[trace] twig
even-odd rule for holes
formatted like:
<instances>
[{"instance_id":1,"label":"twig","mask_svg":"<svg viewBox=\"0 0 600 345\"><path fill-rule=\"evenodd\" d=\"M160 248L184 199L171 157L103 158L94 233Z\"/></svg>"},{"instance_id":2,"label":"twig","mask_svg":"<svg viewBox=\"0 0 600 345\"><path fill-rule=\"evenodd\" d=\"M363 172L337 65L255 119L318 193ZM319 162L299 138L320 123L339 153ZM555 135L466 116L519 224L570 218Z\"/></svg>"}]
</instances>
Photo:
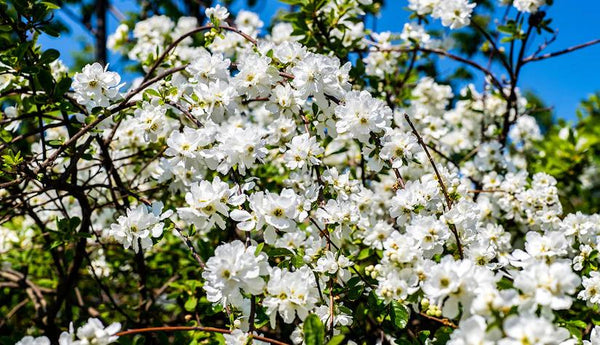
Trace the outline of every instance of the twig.
<instances>
[{"instance_id":1,"label":"twig","mask_svg":"<svg viewBox=\"0 0 600 345\"><path fill-rule=\"evenodd\" d=\"M177 227L174 228L183 239L185 244L191 252L194 258L202 269L206 268L205 267L205 264L203 260L197 252L194 247L189 237L182 232L182 230Z\"/></svg>"},{"instance_id":2,"label":"twig","mask_svg":"<svg viewBox=\"0 0 600 345\"><path fill-rule=\"evenodd\" d=\"M441 188L447 205L450 210L452 207L452 202L450 198L444 183L441 175L438 170L436 165L430 153L429 152L428 147L425 143L407 114L404 114L406 120L411 128L414 135L416 136L417 140L427 155L428 159L432 166Z\"/></svg>"},{"instance_id":3,"label":"twig","mask_svg":"<svg viewBox=\"0 0 600 345\"><path fill-rule=\"evenodd\" d=\"M577 45L558 51L550 53L545 54L540 56L529 56L523 60L523 64L529 63L529 62L542 60L562 55L571 52L594 45L600 43L600 39L596 39L582 44Z\"/></svg>"},{"instance_id":4,"label":"twig","mask_svg":"<svg viewBox=\"0 0 600 345\"><path fill-rule=\"evenodd\" d=\"M169 101L168 100L167 104L175 108L183 113L191 122L195 124L198 128L203 127L203 124L196 118L186 109L181 105L175 102Z\"/></svg>"},{"instance_id":5,"label":"twig","mask_svg":"<svg viewBox=\"0 0 600 345\"><path fill-rule=\"evenodd\" d=\"M452 202L450 198L444 183L441 175L438 170L436 165L427 147L422 138L416 129L409 116L405 113L405 118L411 128L419 143L424 150L433 168L446 201L449 211L452 207ZM458 253L460 258L463 259L464 255L461 241L457 230L455 224L449 224L449 227L455 238L457 245Z\"/></svg>"},{"instance_id":6,"label":"twig","mask_svg":"<svg viewBox=\"0 0 600 345\"><path fill-rule=\"evenodd\" d=\"M136 329L132 329L116 333L117 336L119 336L155 332L165 332L188 331L199 331L213 333L229 334L233 332L230 330L213 327L187 326L164 326L162 327L153 327ZM281 341L266 337L258 335L253 334L249 334L250 338L266 342L277 345L288 345L290 344Z\"/></svg>"},{"instance_id":7,"label":"twig","mask_svg":"<svg viewBox=\"0 0 600 345\"><path fill-rule=\"evenodd\" d=\"M454 329L455 329L459 327L451 321L447 319L443 319L428 315L426 313L420 312L419 311L419 315L431 320L438 322L446 326L450 327Z\"/></svg>"},{"instance_id":8,"label":"twig","mask_svg":"<svg viewBox=\"0 0 600 345\"><path fill-rule=\"evenodd\" d=\"M194 29L184 34L170 44L162 53L151 67L144 78L144 82L148 80L148 79L159 66L165 59L168 54L182 41L186 38L196 33L208 30L215 28L212 24L208 24ZM220 26L218 28L236 33L243 37L254 45L258 44L255 39L236 28L229 26Z\"/></svg>"}]
</instances>

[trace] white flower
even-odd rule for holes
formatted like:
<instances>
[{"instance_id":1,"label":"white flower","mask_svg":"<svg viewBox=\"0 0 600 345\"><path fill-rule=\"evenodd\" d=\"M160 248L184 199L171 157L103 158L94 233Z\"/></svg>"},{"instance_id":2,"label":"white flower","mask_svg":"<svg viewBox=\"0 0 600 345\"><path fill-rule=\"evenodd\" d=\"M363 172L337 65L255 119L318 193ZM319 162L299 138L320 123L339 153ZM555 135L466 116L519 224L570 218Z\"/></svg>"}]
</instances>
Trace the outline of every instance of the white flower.
<instances>
[{"instance_id":1,"label":"white flower","mask_svg":"<svg viewBox=\"0 0 600 345\"><path fill-rule=\"evenodd\" d=\"M289 84L285 83L286 84L277 84L273 90L271 90L269 100L270 101L267 105L267 109L275 113L279 112L285 116L292 116L298 113L300 109L302 102L299 98L297 98L292 88Z\"/></svg>"},{"instance_id":2,"label":"white flower","mask_svg":"<svg viewBox=\"0 0 600 345\"><path fill-rule=\"evenodd\" d=\"M600 272L596 271L591 271L589 277L583 277L583 285L584 289L578 294L578 298L588 301L590 304L594 304L599 305L600 303Z\"/></svg>"},{"instance_id":3,"label":"white flower","mask_svg":"<svg viewBox=\"0 0 600 345\"><path fill-rule=\"evenodd\" d=\"M391 161L393 168L399 168L405 164L403 163L413 159L413 155L418 148L418 144L414 135L409 132L402 132L398 130L391 131L388 131L381 141L383 146L381 149L379 156L384 160Z\"/></svg>"},{"instance_id":4,"label":"white flower","mask_svg":"<svg viewBox=\"0 0 600 345\"><path fill-rule=\"evenodd\" d=\"M540 7L546 4L546 0L514 0L513 5L518 11L525 12L533 13L537 12Z\"/></svg>"},{"instance_id":5,"label":"white flower","mask_svg":"<svg viewBox=\"0 0 600 345\"><path fill-rule=\"evenodd\" d=\"M421 45L427 45L431 39L430 35L426 32L424 27L422 25L415 23L405 23L402 32L400 36L401 39L407 41L411 40Z\"/></svg>"},{"instance_id":6,"label":"white flower","mask_svg":"<svg viewBox=\"0 0 600 345\"><path fill-rule=\"evenodd\" d=\"M375 249L383 250L383 243L391 234L394 230L393 226L385 221L379 220L375 225L366 229L363 240L364 244L370 246Z\"/></svg>"},{"instance_id":7,"label":"white flower","mask_svg":"<svg viewBox=\"0 0 600 345\"><path fill-rule=\"evenodd\" d=\"M423 250L430 257L435 254L442 254L443 246L450 236L450 232L446 224L432 216L416 216L406 228L406 232L418 241L420 246Z\"/></svg>"},{"instance_id":8,"label":"white flower","mask_svg":"<svg viewBox=\"0 0 600 345\"><path fill-rule=\"evenodd\" d=\"M442 0L409 0L409 8L413 11L414 11L419 15L424 15L432 13L434 9L438 4Z\"/></svg>"},{"instance_id":9,"label":"white flower","mask_svg":"<svg viewBox=\"0 0 600 345\"><path fill-rule=\"evenodd\" d=\"M272 270L267 288L268 295L264 300L263 304L267 309L267 313L270 317L271 327L275 328L277 314L281 315L285 323L292 323L297 315L300 320L304 320L308 315L310 310L314 308L315 304L318 300L318 292L313 272L306 265L293 272L281 269L277 267Z\"/></svg>"},{"instance_id":10,"label":"white flower","mask_svg":"<svg viewBox=\"0 0 600 345\"><path fill-rule=\"evenodd\" d=\"M108 37L107 42L107 47L113 51L122 49L123 45L127 43L129 32L129 28L126 24L122 23L117 28L113 34Z\"/></svg>"},{"instance_id":11,"label":"white flower","mask_svg":"<svg viewBox=\"0 0 600 345\"><path fill-rule=\"evenodd\" d=\"M334 253L330 251L326 251L324 256L320 257L317 261L317 264L314 271L318 272L332 274L338 273L338 277L343 281L347 280L349 277L349 272L343 269L354 265L348 258L341 254L336 258Z\"/></svg>"},{"instance_id":12,"label":"white flower","mask_svg":"<svg viewBox=\"0 0 600 345\"><path fill-rule=\"evenodd\" d=\"M441 19L443 25L451 28L452 29L458 29L470 24L470 19L473 8L477 5L474 3L469 3L468 0L444 0L438 2L432 13L432 17Z\"/></svg>"},{"instance_id":13,"label":"white flower","mask_svg":"<svg viewBox=\"0 0 600 345\"><path fill-rule=\"evenodd\" d=\"M310 53L309 53L293 67L291 71L294 76L292 85L298 92L297 96L306 99L311 95L315 97L315 102L323 107L328 105L325 95L340 97L351 87L348 81L348 73L351 66L349 62L341 67L338 59Z\"/></svg>"},{"instance_id":14,"label":"white flower","mask_svg":"<svg viewBox=\"0 0 600 345\"><path fill-rule=\"evenodd\" d=\"M260 228L265 224L268 226L264 234L266 243L273 243L275 239L274 229L290 232L296 230L296 224L294 220L298 215L298 197L292 189L283 189L280 194L261 191L253 194L249 197L250 203L250 208L255 212L255 219L247 211L238 212L234 219L243 222L237 225L244 230L249 230L255 227Z\"/></svg>"},{"instance_id":15,"label":"white flower","mask_svg":"<svg viewBox=\"0 0 600 345\"><path fill-rule=\"evenodd\" d=\"M135 46L129 51L128 56L131 59L135 61L139 61L143 64L151 63L159 56L156 54L161 54L166 44L167 40L172 33L175 25L171 19L164 15L156 15L147 19L137 22L133 31L133 35L136 40Z\"/></svg>"},{"instance_id":16,"label":"white flower","mask_svg":"<svg viewBox=\"0 0 600 345\"><path fill-rule=\"evenodd\" d=\"M585 340L583 341L583 345L600 345L600 326L595 326L592 330L591 334L590 335L590 339L589 341Z\"/></svg>"},{"instance_id":17,"label":"white flower","mask_svg":"<svg viewBox=\"0 0 600 345\"><path fill-rule=\"evenodd\" d=\"M148 206L141 204L137 207L128 209L126 216L120 216L117 220L118 224L112 224L108 231L109 235L126 248L132 247L136 253L141 249L144 250L152 246L152 237L156 238L161 236L163 231L164 225L161 221L171 216L172 212L171 210L161 214L163 206L161 202L154 202L151 209Z\"/></svg>"},{"instance_id":18,"label":"white flower","mask_svg":"<svg viewBox=\"0 0 600 345\"><path fill-rule=\"evenodd\" d=\"M235 21L236 26L243 32L248 34L252 36L256 36L259 30L263 27L264 23L262 22L257 14L249 11L241 10L237 14Z\"/></svg>"},{"instance_id":19,"label":"white flower","mask_svg":"<svg viewBox=\"0 0 600 345\"><path fill-rule=\"evenodd\" d=\"M278 82L281 78L276 67L271 65L271 59L265 56L261 56L255 53L248 53L240 59L237 66L239 73L234 77L233 82L240 94L245 94L248 99L260 97L265 97L269 96L272 86Z\"/></svg>"},{"instance_id":20,"label":"white flower","mask_svg":"<svg viewBox=\"0 0 600 345\"><path fill-rule=\"evenodd\" d=\"M216 224L220 229L225 229L225 222L223 217L229 217L229 207L227 204L233 202L229 199L235 195L235 191L226 182L222 182L217 175L212 182L204 180L199 183L193 183L190 187L189 192L184 196L188 207L178 208L177 210L180 217L195 224L196 226L209 229Z\"/></svg>"},{"instance_id":21,"label":"white flower","mask_svg":"<svg viewBox=\"0 0 600 345\"><path fill-rule=\"evenodd\" d=\"M147 141L156 142L159 137L163 137L170 131L168 130L172 127L167 124L167 119L166 114L167 110L166 106L148 102L144 102L141 108L134 111L134 115L138 123L140 128L144 133L144 137Z\"/></svg>"},{"instance_id":22,"label":"white flower","mask_svg":"<svg viewBox=\"0 0 600 345\"><path fill-rule=\"evenodd\" d=\"M87 323L77 329L76 334L77 338L73 345L107 345L116 342L119 337L115 335L121 328L121 323L113 323L109 326L105 328L100 320L95 318L90 318Z\"/></svg>"},{"instance_id":23,"label":"white flower","mask_svg":"<svg viewBox=\"0 0 600 345\"><path fill-rule=\"evenodd\" d=\"M572 271L570 262L555 262L549 265L543 262L536 262L519 272L516 276L514 282L514 286L519 289L527 296L532 298L533 302L540 305L548 306L554 310L569 309L572 303L572 299L569 295L574 293L581 282L581 278Z\"/></svg>"},{"instance_id":24,"label":"white flower","mask_svg":"<svg viewBox=\"0 0 600 345\"><path fill-rule=\"evenodd\" d=\"M557 328L548 320L534 316L525 315L521 316L511 315L503 322L503 327L507 337L498 342L499 345L520 345L525 344L548 345L558 345L564 340L569 337L569 331L563 328Z\"/></svg>"},{"instance_id":25,"label":"white flower","mask_svg":"<svg viewBox=\"0 0 600 345\"><path fill-rule=\"evenodd\" d=\"M230 59L224 59L223 55L219 53L212 54L205 49L202 48L197 51L197 54L194 59L186 69L192 76L192 81L207 84L212 81L220 80L227 81L229 74Z\"/></svg>"},{"instance_id":26,"label":"white flower","mask_svg":"<svg viewBox=\"0 0 600 345\"><path fill-rule=\"evenodd\" d=\"M267 275L267 270L268 266L266 254L262 252L255 256L256 246L245 247L241 241L237 240L230 243L223 244L216 248L215 255L206 262L206 266L202 276L206 281L203 287L206 291L208 300L214 303L221 303L225 306L230 304L238 308L242 306L244 297L241 293L246 293L256 295L262 293L265 283L261 276Z\"/></svg>"},{"instance_id":27,"label":"white flower","mask_svg":"<svg viewBox=\"0 0 600 345\"><path fill-rule=\"evenodd\" d=\"M379 133L390 124L392 116L392 110L380 100L373 98L369 92L365 91L352 91L346 94L345 103L338 105L335 109L335 114L339 120L335 123L338 134L348 133L351 138L355 138L364 143L368 143L371 133Z\"/></svg>"},{"instance_id":28,"label":"white flower","mask_svg":"<svg viewBox=\"0 0 600 345\"><path fill-rule=\"evenodd\" d=\"M321 161L316 157L322 154L324 150L317 142L315 137L312 137L307 133L293 137L291 142L287 144L288 150L285 152L284 159L288 168L293 169L303 168L305 164L312 165L319 165Z\"/></svg>"},{"instance_id":29,"label":"white flower","mask_svg":"<svg viewBox=\"0 0 600 345\"><path fill-rule=\"evenodd\" d=\"M62 332L59 338L58 345L107 345L116 342L118 338L116 334L121 328L121 323L114 323L105 328L100 320L95 318L89 318L86 324L78 328L76 334L74 331L72 322L70 323L69 332ZM41 344L34 344L37 345L43 345Z\"/></svg>"},{"instance_id":30,"label":"white flower","mask_svg":"<svg viewBox=\"0 0 600 345\"><path fill-rule=\"evenodd\" d=\"M96 62L95 64L85 66L80 73L76 73L74 77L72 86L75 92L75 98L80 104L85 105L88 109L92 109L96 107L106 107L110 106L110 101L114 100L120 97L119 90L124 84L119 84L121 79L118 73L107 71L108 65L103 68L102 65Z\"/></svg>"},{"instance_id":31,"label":"white flower","mask_svg":"<svg viewBox=\"0 0 600 345\"><path fill-rule=\"evenodd\" d=\"M472 316L472 317L462 322L461 323L458 329L451 333L448 345L495 345L499 335L497 329L493 329L496 331L488 332L487 329L486 320L480 316Z\"/></svg>"},{"instance_id":32,"label":"white flower","mask_svg":"<svg viewBox=\"0 0 600 345\"><path fill-rule=\"evenodd\" d=\"M294 31L293 27L290 23L284 22L279 22L272 26L271 35L271 39L275 44L279 44L291 41L299 40L299 36L292 36L293 31Z\"/></svg>"},{"instance_id":33,"label":"white flower","mask_svg":"<svg viewBox=\"0 0 600 345\"><path fill-rule=\"evenodd\" d=\"M225 344L228 345L244 345L248 344L249 336L248 334L239 329L235 329L229 334L224 334L223 336L225 340Z\"/></svg>"},{"instance_id":34,"label":"white flower","mask_svg":"<svg viewBox=\"0 0 600 345\"><path fill-rule=\"evenodd\" d=\"M216 6L208 8L205 11L206 17L207 17L212 21L214 25L219 25L220 22L223 21L229 17L229 13L227 9L227 8L221 6L221 5L217 4Z\"/></svg>"},{"instance_id":35,"label":"white flower","mask_svg":"<svg viewBox=\"0 0 600 345\"><path fill-rule=\"evenodd\" d=\"M46 336L36 337L35 338L31 336L26 336L20 340L14 345L50 345L50 341Z\"/></svg>"},{"instance_id":36,"label":"white flower","mask_svg":"<svg viewBox=\"0 0 600 345\"><path fill-rule=\"evenodd\" d=\"M233 113L235 109L236 105L237 90L225 80L218 79L207 83L199 83L194 87L194 91L191 97L186 95L189 102L193 106L191 112L195 117L209 119L217 123L223 122L226 114Z\"/></svg>"},{"instance_id":37,"label":"white flower","mask_svg":"<svg viewBox=\"0 0 600 345\"><path fill-rule=\"evenodd\" d=\"M262 162L268 151L265 147L266 141L263 137L263 134L255 128L249 127L245 129L236 126L234 127L222 128L222 133L219 133L217 139L220 143L218 147L218 155L221 161L217 169L221 173L225 174L236 165L240 174L244 175L247 169L251 168L255 165L257 161Z\"/></svg>"},{"instance_id":38,"label":"white flower","mask_svg":"<svg viewBox=\"0 0 600 345\"><path fill-rule=\"evenodd\" d=\"M386 266L390 269L384 269L384 272L378 272L377 281L378 279L378 285L376 291L377 295L379 296L387 303L394 301L402 301L418 290L417 284L419 280L412 270L407 268L403 269L396 269Z\"/></svg>"}]
</instances>

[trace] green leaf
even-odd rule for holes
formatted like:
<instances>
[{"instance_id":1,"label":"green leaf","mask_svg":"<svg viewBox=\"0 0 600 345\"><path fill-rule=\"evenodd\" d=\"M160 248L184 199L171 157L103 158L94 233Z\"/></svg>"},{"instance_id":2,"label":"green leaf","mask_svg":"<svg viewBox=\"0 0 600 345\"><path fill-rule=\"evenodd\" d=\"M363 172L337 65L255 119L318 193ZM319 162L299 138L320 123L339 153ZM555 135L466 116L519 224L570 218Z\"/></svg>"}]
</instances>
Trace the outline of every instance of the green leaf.
<instances>
[{"instance_id":1,"label":"green leaf","mask_svg":"<svg viewBox=\"0 0 600 345\"><path fill-rule=\"evenodd\" d=\"M198 302L197 298L195 296L191 296L186 302L184 305L185 310L190 312L195 310L196 307Z\"/></svg>"},{"instance_id":2,"label":"green leaf","mask_svg":"<svg viewBox=\"0 0 600 345\"><path fill-rule=\"evenodd\" d=\"M435 345L439 345L446 344L450 338L450 335L453 331L453 329L449 327L445 326L444 326L442 327L441 327L435 332L434 337L435 339L433 343Z\"/></svg>"},{"instance_id":3,"label":"green leaf","mask_svg":"<svg viewBox=\"0 0 600 345\"><path fill-rule=\"evenodd\" d=\"M47 1L42 1L41 3L45 5L48 9L54 10L56 9L60 9L60 6L57 5L51 2Z\"/></svg>"},{"instance_id":4,"label":"green leaf","mask_svg":"<svg viewBox=\"0 0 600 345\"><path fill-rule=\"evenodd\" d=\"M397 301L393 301L390 306L391 308L391 318L395 326L399 329L404 329L406 326L410 317L410 310L404 305Z\"/></svg>"},{"instance_id":5,"label":"green leaf","mask_svg":"<svg viewBox=\"0 0 600 345\"><path fill-rule=\"evenodd\" d=\"M267 255L270 257L277 257L288 256L292 256L294 255L290 250L283 248L273 248L267 251Z\"/></svg>"},{"instance_id":6,"label":"green leaf","mask_svg":"<svg viewBox=\"0 0 600 345\"><path fill-rule=\"evenodd\" d=\"M43 64L49 63L57 59L60 55L60 53L55 49L49 49L45 51L44 51L39 61L42 65Z\"/></svg>"},{"instance_id":7,"label":"green leaf","mask_svg":"<svg viewBox=\"0 0 600 345\"><path fill-rule=\"evenodd\" d=\"M67 77L64 77L56 84L54 92L55 97L62 97L69 89L71 85L71 79Z\"/></svg>"},{"instance_id":8,"label":"green leaf","mask_svg":"<svg viewBox=\"0 0 600 345\"><path fill-rule=\"evenodd\" d=\"M38 80L40 83L45 92L50 95L54 92L55 86L54 80L49 70L43 69L41 71L40 69L38 76Z\"/></svg>"},{"instance_id":9,"label":"green leaf","mask_svg":"<svg viewBox=\"0 0 600 345\"><path fill-rule=\"evenodd\" d=\"M569 325L579 328L584 329L587 327L587 323L581 320L569 320L571 321L567 321L566 324Z\"/></svg>"},{"instance_id":10,"label":"green leaf","mask_svg":"<svg viewBox=\"0 0 600 345\"><path fill-rule=\"evenodd\" d=\"M258 244L255 250L255 256L258 256L261 252L262 251L264 246L264 242L260 242L262 243Z\"/></svg>"},{"instance_id":11,"label":"green leaf","mask_svg":"<svg viewBox=\"0 0 600 345\"><path fill-rule=\"evenodd\" d=\"M63 140L59 139L55 139L47 142L48 145L52 147L57 147L62 145L63 144Z\"/></svg>"},{"instance_id":12,"label":"green leaf","mask_svg":"<svg viewBox=\"0 0 600 345\"><path fill-rule=\"evenodd\" d=\"M498 31L499 31L503 33L509 34L513 34L515 30L515 29L514 25L501 25L497 27Z\"/></svg>"},{"instance_id":13,"label":"green leaf","mask_svg":"<svg viewBox=\"0 0 600 345\"><path fill-rule=\"evenodd\" d=\"M319 317L315 314L311 314L304 320L304 328L303 326L305 345L323 345L324 343L325 332L324 327Z\"/></svg>"},{"instance_id":14,"label":"green leaf","mask_svg":"<svg viewBox=\"0 0 600 345\"><path fill-rule=\"evenodd\" d=\"M336 345L340 344L344 341L345 337L344 335L340 334L330 338L332 339L328 341L326 345Z\"/></svg>"},{"instance_id":15,"label":"green leaf","mask_svg":"<svg viewBox=\"0 0 600 345\"><path fill-rule=\"evenodd\" d=\"M160 96L159 92L153 89L147 89L146 91L145 89L145 94L157 97L161 97Z\"/></svg>"}]
</instances>

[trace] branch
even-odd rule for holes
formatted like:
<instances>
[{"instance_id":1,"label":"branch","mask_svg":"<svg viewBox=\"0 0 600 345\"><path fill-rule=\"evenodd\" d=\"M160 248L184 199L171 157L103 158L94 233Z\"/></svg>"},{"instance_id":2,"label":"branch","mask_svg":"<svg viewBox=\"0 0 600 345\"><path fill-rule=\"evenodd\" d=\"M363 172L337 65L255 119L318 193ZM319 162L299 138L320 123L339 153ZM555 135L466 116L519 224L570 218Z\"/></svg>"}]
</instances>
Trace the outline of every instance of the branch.
<instances>
[{"instance_id":1,"label":"branch","mask_svg":"<svg viewBox=\"0 0 600 345\"><path fill-rule=\"evenodd\" d=\"M419 311L419 315L431 320L438 322L446 326L450 327L454 329L458 328L458 326L451 321L447 319L443 319L428 315L426 313L420 312Z\"/></svg>"},{"instance_id":2,"label":"branch","mask_svg":"<svg viewBox=\"0 0 600 345\"><path fill-rule=\"evenodd\" d=\"M230 330L213 327L189 326L164 326L162 327L153 327L136 329L132 329L116 333L117 336L119 336L155 332L165 332L188 331L199 331L211 333L229 334L233 332ZM282 342L277 340L262 336L252 334L248 334L250 338L266 342L277 345L289 345L288 343Z\"/></svg>"},{"instance_id":3,"label":"branch","mask_svg":"<svg viewBox=\"0 0 600 345\"><path fill-rule=\"evenodd\" d=\"M600 43L600 39L596 39L591 41L578 45L573 46L562 50L538 56L533 55L528 57L523 60L523 64L529 63L529 62L542 60L558 56L575 51L581 49Z\"/></svg>"},{"instance_id":4,"label":"branch","mask_svg":"<svg viewBox=\"0 0 600 345\"><path fill-rule=\"evenodd\" d=\"M500 82L494 75L491 71L477 63L468 59L455 55L444 50L439 49L427 48L419 47L418 49L423 52L433 53L444 56L463 63L475 68L479 70L491 78L492 83L499 91L502 94L503 98L508 98L504 93L502 84Z\"/></svg>"},{"instance_id":5,"label":"branch","mask_svg":"<svg viewBox=\"0 0 600 345\"><path fill-rule=\"evenodd\" d=\"M489 41L492 46L493 49L500 58L502 65L504 66L508 73L512 74L512 69L504 54L502 52L498 46L495 41L488 32L473 20L474 21L471 21L473 27L474 27Z\"/></svg>"},{"instance_id":6,"label":"branch","mask_svg":"<svg viewBox=\"0 0 600 345\"><path fill-rule=\"evenodd\" d=\"M164 60L169 53L182 41L186 38L194 34L211 29L215 28L212 24L208 24L194 29L184 34L170 44L162 53L151 67L147 73L143 81L147 81L148 79ZM219 26L218 28L236 33L243 37L254 45L258 44L255 39L236 28L229 26Z\"/></svg>"},{"instance_id":7,"label":"branch","mask_svg":"<svg viewBox=\"0 0 600 345\"><path fill-rule=\"evenodd\" d=\"M192 254L192 255L202 269L206 268L205 267L205 264L203 260L199 254L198 254L193 245L189 237L182 232L182 230L177 227L174 228L182 238L184 243L188 248Z\"/></svg>"},{"instance_id":8,"label":"branch","mask_svg":"<svg viewBox=\"0 0 600 345\"><path fill-rule=\"evenodd\" d=\"M419 143L424 150L432 166L435 173L444 196L449 210L451 209L452 203L444 183L441 175L438 170L436 165L427 147L419 133L407 114L405 113L405 118L411 128ZM453 234L455 238L457 245L458 252L461 259L465 258L464 257L462 245L458 232L454 224L449 224L449 227Z\"/></svg>"}]
</instances>

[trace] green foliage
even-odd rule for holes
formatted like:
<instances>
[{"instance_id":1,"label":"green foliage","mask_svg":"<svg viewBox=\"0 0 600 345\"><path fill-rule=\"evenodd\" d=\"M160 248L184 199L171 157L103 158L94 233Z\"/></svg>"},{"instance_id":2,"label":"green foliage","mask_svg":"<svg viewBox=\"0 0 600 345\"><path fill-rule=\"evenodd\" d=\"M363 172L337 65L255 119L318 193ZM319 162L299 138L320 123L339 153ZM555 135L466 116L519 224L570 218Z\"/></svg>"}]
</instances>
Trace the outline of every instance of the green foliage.
<instances>
[{"instance_id":1,"label":"green foliage","mask_svg":"<svg viewBox=\"0 0 600 345\"><path fill-rule=\"evenodd\" d=\"M543 139L536 144L537 154L529 156L529 164L531 172L545 172L555 177L558 182L558 187L565 212L579 211L591 213L600 211L600 143L600 92L583 101L577 111L578 121L575 125L570 125L561 120L549 128Z\"/></svg>"},{"instance_id":2,"label":"green foliage","mask_svg":"<svg viewBox=\"0 0 600 345\"><path fill-rule=\"evenodd\" d=\"M390 305L390 313L392 321L398 329L404 329L407 325L408 321L410 317L410 310L403 304L394 300Z\"/></svg>"},{"instance_id":3,"label":"green foliage","mask_svg":"<svg viewBox=\"0 0 600 345\"><path fill-rule=\"evenodd\" d=\"M304 325L303 329L304 335L304 341L306 345L324 345L325 332L324 325L316 314L310 314L304 321Z\"/></svg>"}]
</instances>

